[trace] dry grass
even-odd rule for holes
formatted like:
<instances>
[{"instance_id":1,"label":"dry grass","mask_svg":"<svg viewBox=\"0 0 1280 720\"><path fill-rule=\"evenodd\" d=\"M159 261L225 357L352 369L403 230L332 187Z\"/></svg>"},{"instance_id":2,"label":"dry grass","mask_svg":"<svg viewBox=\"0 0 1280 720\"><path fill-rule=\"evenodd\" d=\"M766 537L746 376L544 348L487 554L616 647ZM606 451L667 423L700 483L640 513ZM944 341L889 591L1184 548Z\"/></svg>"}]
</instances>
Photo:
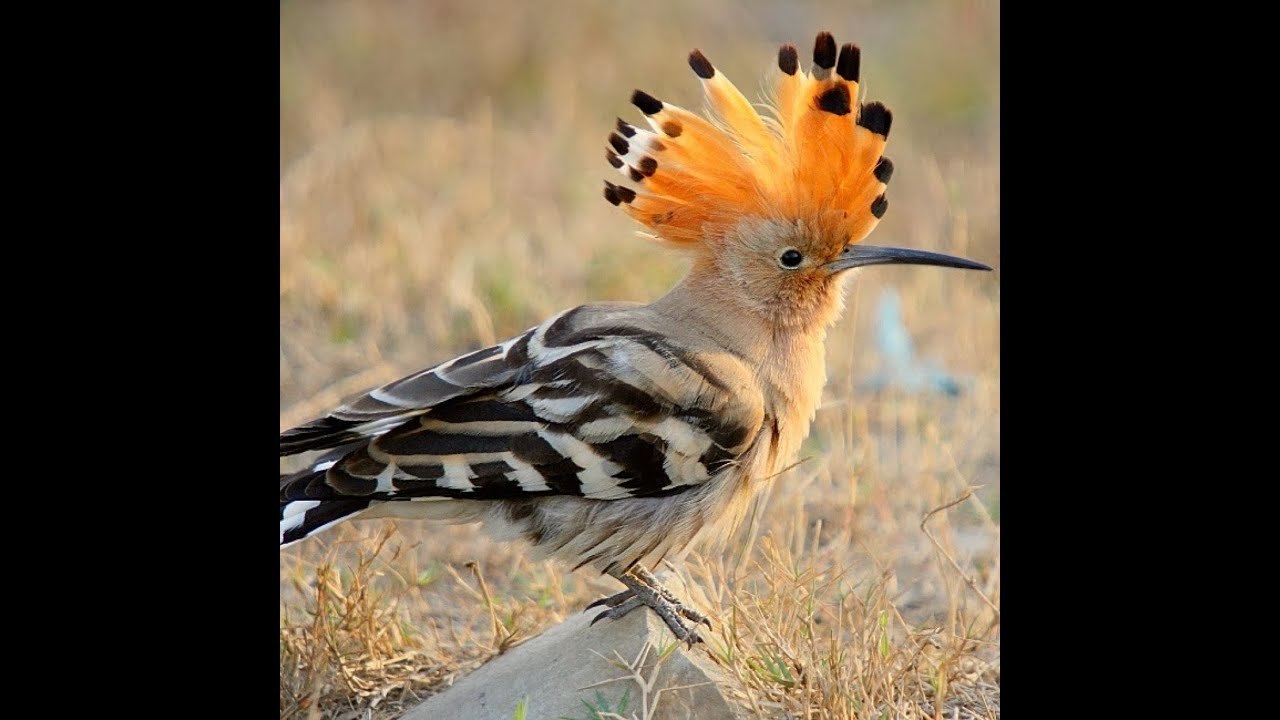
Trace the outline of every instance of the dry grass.
<instances>
[{"instance_id":1,"label":"dry grass","mask_svg":"<svg viewBox=\"0 0 1280 720\"><path fill-rule=\"evenodd\" d=\"M780 42L808 43L819 28L861 45L867 92L894 109L892 205L873 242L941 250L999 264L998 6L974 2L676 3L513 4L471 0L464 2L284 2L281 7L281 428L311 418L346 395L527 328L555 311L590 300L656 298L684 272L682 262L632 236L636 226L599 197L601 179L612 177L602 151L615 115L636 119L626 99L636 86L690 108L701 104L684 56L695 45L750 94ZM783 475L729 551L697 555L682 569L717 626L705 648L738 679L730 691L762 718L999 717L999 276L922 268L865 270L849 294L849 311L830 337L826 399L798 465ZM523 559L521 546L493 544L474 528L377 521L347 525L281 553L281 717L392 717L486 660L616 589L610 580ZM873 329L876 301L885 287L897 289L918 353L971 380L960 397L855 390L878 365Z\"/></svg>"}]
</instances>

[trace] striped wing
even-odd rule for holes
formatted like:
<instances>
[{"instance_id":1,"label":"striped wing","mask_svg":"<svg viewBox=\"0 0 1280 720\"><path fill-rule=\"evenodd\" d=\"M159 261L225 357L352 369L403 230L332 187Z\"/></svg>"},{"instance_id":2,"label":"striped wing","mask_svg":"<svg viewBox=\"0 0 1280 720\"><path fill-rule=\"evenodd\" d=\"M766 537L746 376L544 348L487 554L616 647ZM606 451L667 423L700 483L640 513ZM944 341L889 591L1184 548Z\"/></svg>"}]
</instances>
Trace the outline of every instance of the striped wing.
<instances>
[{"instance_id":1,"label":"striped wing","mask_svg":"<svg viewBox=\"0 0 1280 720\"><path fill-rule=\"evenodd\" d=\"M324 417L284 432L280 435L280 455L284 456L309 451L333 448L358 440L379 435L404 422L449 401L480 390L510 384L528 362L528 343L536 328L501 344L473 352L378 388L347 402Z\"/></svg>"},{"instance_id":2,"label":"striped wing","mask_svg":"<svg viewBox=\"0 0 1280 720\"><path fill-rule=\"evenodd\" d=\"M561 314L492 353L506 369L485 376L505 380L474 385L408 417L394 414L400 406L387 402L390 393L376 391L368 396L384 415L359 420L364 428L392 417L395 424L313 471L282 479L281 502L311 500L395 500L444 497L482 499L520 498L535 495L570 495L603 500L669 495L705 482L751 447L764 420L759 392L747 392L750 375L735 358L689 352L644 327L626 323L597 306L584 306ZM444 367L443 377L456 378L456 361ZM363 397L348 408L362 407ZM343 417L357 417L351 409Z\"/></svg>"}]
</instances>

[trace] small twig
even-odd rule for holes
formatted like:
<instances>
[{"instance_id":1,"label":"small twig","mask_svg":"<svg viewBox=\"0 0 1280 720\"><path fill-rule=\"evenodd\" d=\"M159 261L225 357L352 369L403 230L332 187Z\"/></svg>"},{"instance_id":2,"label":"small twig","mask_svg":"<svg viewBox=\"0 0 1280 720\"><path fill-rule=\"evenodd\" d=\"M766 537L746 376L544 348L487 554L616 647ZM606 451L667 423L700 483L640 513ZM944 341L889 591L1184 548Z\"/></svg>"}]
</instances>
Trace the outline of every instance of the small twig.
<instances>
[{"instance_id":1,"label":"small twig","mask_svg":"<svg viewBox=\"0 0 1280 720\"><path fill-rule=\"evenodd\" d=\"M937 539L927 527L927 523L933 515L956 506L970 498L980 486L967 489L964 494L955 500L933 509L924 515L920 523L920 528L940 554L948 561L968 587L974 591L980 598L993 612L998 620L1000 616L1000 611L978 586L975 580L970 577L960 566L950 553L945 550Z\"/></svg>"},{"instance_id":2,"label":"small twig","mask_svg":"<svg viewBox=\"0 0 1280 720\"><path fill-rule=\"evenodd\" d=\"M501 626L489 592L477 562L470 561L465 564L471 570L477 579L484 602L490 613L494 636L494 641L495 647L501 648L503 641L501 630Z\"/></svg>"},{"instance_id":3,"label":"small twig","mask_svg":"<svg viewBox=\"0 0 1280 720\"><path fill-rule=\"evenodd\" d=\"M998 533L999 529L998 525L991 516L986 506L980 498L974 497L974 505L988 528L994 530ZM946 454L951 464L952 470L958 480L965 485L969 484L967 478L960 470L949 445L942 443L942 449ZM985 485L972 486L973 491L980 489Z\"/></svg>"},{"instance_id":4,"label":"small twig","mask_svg":"<svg viewBox=\"0 0 1280 720\"><path fill-rule=\"evenodd\" d=\"M579 688L579 691L589 689L624 680L630 680L638 686L640 693L640 720L653 720L663 692L689 689L714 684L710 681L655 689L662 665L668 656L663 655L661 649L654 646L650 641L645 641L634 661L628 662L614 649L614 659L609 659L594 649L590 651L606 662L625 671L630 674L604 680ZM651 673L647 678L641 671L651 651L656 658Z\"/></svg>"}]
</instances>

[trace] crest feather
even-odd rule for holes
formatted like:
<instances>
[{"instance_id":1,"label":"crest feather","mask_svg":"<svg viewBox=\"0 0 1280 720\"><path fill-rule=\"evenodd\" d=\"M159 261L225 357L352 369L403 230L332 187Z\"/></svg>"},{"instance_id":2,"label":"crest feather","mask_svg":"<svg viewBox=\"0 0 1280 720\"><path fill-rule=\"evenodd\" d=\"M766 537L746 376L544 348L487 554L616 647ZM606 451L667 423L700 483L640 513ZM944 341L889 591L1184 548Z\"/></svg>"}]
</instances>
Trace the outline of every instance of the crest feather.
<instances>
[{"instance_id":1,"label":"crest feather","mask_svg":"<svg viewBox=\"0 0 1280 720\"><path fill-rule=\"evenodd\" d=\"M631 101L644 113L651 131L620 122L610 138L607 158L623 177L638 186L635 192L622 193L623 187L606 182L606 197L664 241L684 247L713 246L745 216L804 223L839 248L867 237L887 208L884 194L893 166L883 154L892 116L881 103L859 104L860 48L849 43L838 49L832 34L823 32L816 37L811 72L801 71L796 48L788 44L779 49L777 66L768 79L773 89L766 117L698 49L689 54L689 64L702 84L711 118L705 118L637 90Z\"/></svg>"}]
</instances>

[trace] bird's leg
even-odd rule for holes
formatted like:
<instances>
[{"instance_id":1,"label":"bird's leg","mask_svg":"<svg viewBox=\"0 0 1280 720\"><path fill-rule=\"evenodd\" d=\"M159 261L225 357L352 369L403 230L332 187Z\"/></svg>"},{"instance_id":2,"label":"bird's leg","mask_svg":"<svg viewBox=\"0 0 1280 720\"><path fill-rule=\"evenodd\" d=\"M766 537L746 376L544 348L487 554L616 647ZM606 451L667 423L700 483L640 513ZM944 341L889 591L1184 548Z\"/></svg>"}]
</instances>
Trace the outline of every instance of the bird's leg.
<instances>
[{"instance_id":1,"label":"bird's leg","mask_svg":"<svg viewBox=\"0 0 1280 720\"><path fill-rule=\"evenodd\" d=\"M593 619L592 624L606 617L613 619L620 618L642 605L650 607L667 625L678 639L687 643L691 647L702 640L697 631L689 627L682 618L710 626L709 620L700 613L687 606L659 584L654 576L637 564L631 571L614 575L629 588L610 597L599 599L590 606L606 605L610 608Z\"/></svg>"}]
</instances>

